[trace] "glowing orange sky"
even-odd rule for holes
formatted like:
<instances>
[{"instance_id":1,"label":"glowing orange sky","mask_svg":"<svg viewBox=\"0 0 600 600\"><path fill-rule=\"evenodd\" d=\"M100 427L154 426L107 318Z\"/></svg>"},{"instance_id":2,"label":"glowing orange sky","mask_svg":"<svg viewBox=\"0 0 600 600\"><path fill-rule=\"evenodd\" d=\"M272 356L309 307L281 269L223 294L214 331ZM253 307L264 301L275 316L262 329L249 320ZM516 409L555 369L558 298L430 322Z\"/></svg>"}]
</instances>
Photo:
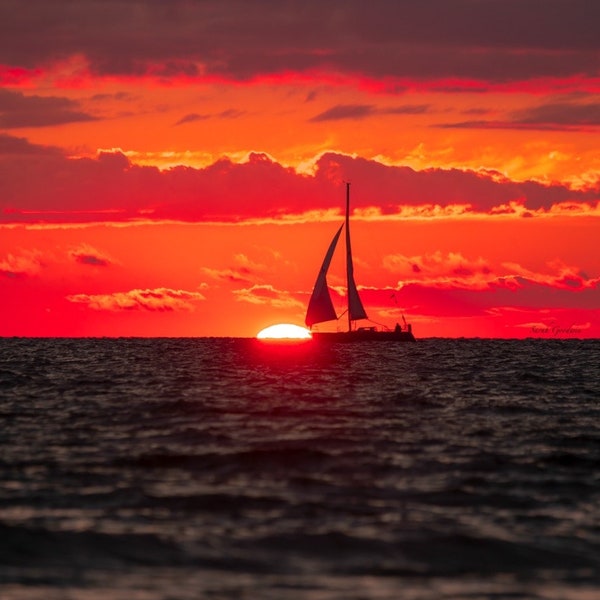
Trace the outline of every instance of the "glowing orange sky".
<instances>
[{"instance_id":1,"label":"glowing orange sky","mask_svg":"<svg viewBox=\"0 0 600 600\"><path fill-rule=\"evenodd\" d=\"M4 2L0 10L0 230L0 335L252 335L273 322L301 322L321 258L340 219L345 179L353 182L355 274L371 319L391 326L405 314L419 336L598 336L600 298L598 253L600 166L597 143L600 120L600 43L595 28L600 7L558 0L544 13L537 2L480 2L428 0L419 3L305 2L302 9L272 3L220 2L52 2ZM335 263L329 282L337 291L343 283L340 265ZM339 309L344 298L334 294Z\"/></svg>"}]
</instances>

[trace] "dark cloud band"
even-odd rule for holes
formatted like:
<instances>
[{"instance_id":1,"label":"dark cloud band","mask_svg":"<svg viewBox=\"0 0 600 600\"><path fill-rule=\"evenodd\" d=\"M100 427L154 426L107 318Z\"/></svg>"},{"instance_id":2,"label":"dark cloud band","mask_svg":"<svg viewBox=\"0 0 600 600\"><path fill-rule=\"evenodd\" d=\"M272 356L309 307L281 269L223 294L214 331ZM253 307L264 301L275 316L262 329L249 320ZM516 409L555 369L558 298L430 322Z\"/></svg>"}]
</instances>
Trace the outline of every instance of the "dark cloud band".
<instances>
[{"instance_id":1,"label":"dark cloud band","mask_svg":"<svg viewBox=\"0 0 600 600\"><path fill-rule=\"evenodd\" d=\"M206 76L242 80L281 73L327 71L369 78L460 79L499 82L545 77L598 76L600 3L583 0L431 0L411 1L365 0L310 0L300 3L234 0L207 0L202 2L143 0L53 0L4 0L0 7L0 64L23 68L38 67L73 56L85 56L93 73L104 75L202 78Z\"/></svg>"}]
</instances>

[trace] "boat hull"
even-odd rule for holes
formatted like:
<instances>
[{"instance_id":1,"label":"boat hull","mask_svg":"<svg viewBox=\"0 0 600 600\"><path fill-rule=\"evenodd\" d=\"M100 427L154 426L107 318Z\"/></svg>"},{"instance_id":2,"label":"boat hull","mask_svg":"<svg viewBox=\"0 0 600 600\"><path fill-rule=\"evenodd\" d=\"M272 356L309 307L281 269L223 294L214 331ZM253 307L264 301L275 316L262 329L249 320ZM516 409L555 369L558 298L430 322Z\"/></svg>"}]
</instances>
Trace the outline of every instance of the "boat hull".
<instances>
[{"instance_id":1,"label":"boat hull","mask_svg":"<svg viewBox=\"0 0 600 600\"><path fill-rule=\"evenodd\" d=\"M415 338L411 331L380 331L367 329L363 330L359 330L343 332L313 332L312 337L313 341L327 343L342 343L365 342L416 342Z\"/></svg>"}]
</instances>

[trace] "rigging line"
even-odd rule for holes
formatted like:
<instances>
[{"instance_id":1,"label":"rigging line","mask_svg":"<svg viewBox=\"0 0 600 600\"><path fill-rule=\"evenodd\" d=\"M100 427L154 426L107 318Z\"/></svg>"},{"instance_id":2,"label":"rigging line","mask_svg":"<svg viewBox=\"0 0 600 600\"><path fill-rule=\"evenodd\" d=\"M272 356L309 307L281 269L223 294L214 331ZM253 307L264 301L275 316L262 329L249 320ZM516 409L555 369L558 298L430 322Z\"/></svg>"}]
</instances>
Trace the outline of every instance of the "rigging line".
<instances>
[{"instance_id":1,"label":"rigging line","mask_svg":"<svg viewBox=\"0 0 600 600\"><path fill-rule=\"evenodd\" d=\"M367 318L366 320L387 330L390 330L390 328L388 325L372 320L374 319Z\"/></svg>"}]
</instances>

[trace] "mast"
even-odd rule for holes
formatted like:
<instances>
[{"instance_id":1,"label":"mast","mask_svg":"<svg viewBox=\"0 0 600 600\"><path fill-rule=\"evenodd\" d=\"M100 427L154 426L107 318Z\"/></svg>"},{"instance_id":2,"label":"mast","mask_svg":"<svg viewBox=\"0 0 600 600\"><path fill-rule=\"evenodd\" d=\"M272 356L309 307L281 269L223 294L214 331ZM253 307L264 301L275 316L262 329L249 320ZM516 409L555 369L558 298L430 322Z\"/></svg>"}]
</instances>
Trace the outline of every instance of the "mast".
<instances>
[{"instance_id":1,"label":"mast","mask_svg":"<svg viewBox=\"0 0 600 600\"><path fill-rule=\"evenodd\" d=\"M349 219L350 187L350 183L346 181L346 200L345 223L346 247L347 295L347 305L348 327L348 331L351 331L352 327L352 319L350 301L351 275L352 276L351 270L353 269L350 240Z\"/></svg>"},{"instance_id":2,"label":"mast","mask_svg":"<svg viewBox=\"0 0 600 600\"><path fill-rule=\"evenodd\" d=\"M366 319L367 315L360 298L354 278L353 271L353 265L350 236L349 221L350 210L349 206L350 196L350 183L346 182L346 213L345 218L346 240L346 264L347 286L347 301L348 323L348 331L352 331L352 321L362 319Z\"/></svg>"}]
</instances>

